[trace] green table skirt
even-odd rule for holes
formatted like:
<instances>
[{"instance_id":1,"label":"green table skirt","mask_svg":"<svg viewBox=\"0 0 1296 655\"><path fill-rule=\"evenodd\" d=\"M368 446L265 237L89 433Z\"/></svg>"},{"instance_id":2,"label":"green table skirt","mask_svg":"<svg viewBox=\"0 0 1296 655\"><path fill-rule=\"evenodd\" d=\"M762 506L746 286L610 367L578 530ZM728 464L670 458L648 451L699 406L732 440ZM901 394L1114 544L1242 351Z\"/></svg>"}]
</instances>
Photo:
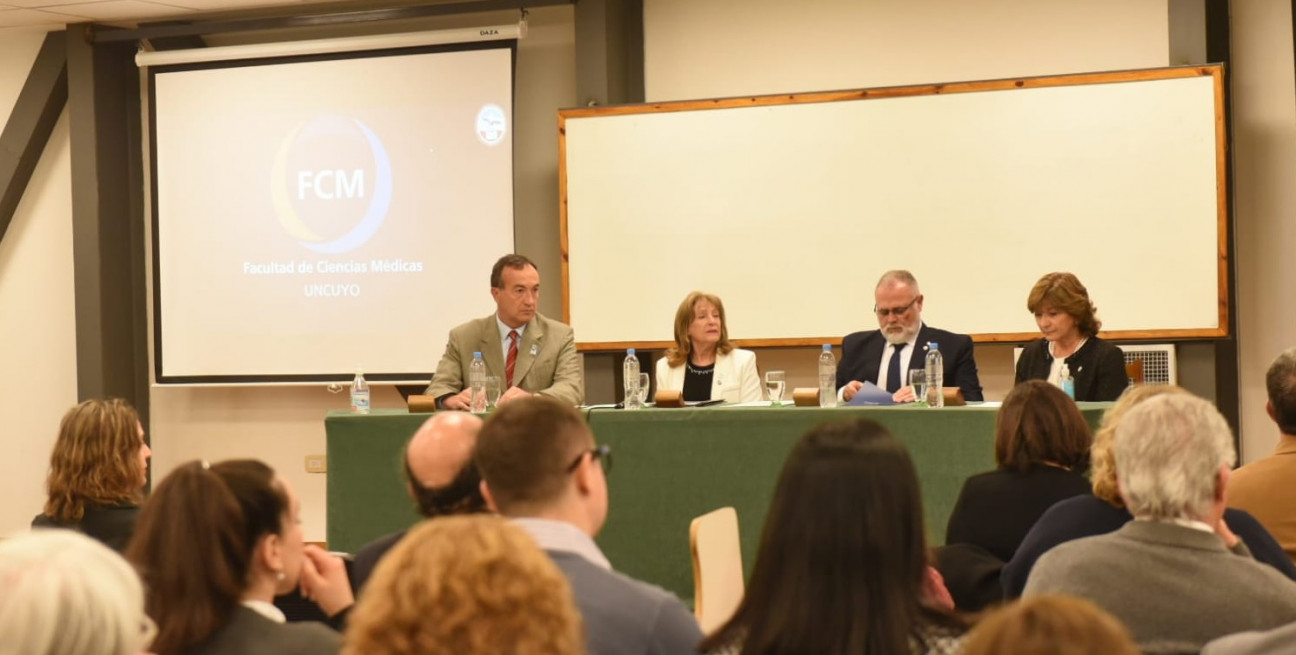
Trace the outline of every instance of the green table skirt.
<instances>
[{"instance_id":1,"label":"green table skirt","mask_svg":"<svg viewBox=\"0 0 1296 655\"><path fill-rule=\"evenodd\" d=\"M593 408L586 416L598 442L611 445L614 465L609 477L609 517L597 541L615 568L628 575L658 584L687 599L692 597L692 573L687 540L690 519L721 506L732 505L738 512L745 570L751 571L764 519L782 463L796 440L813 426L826 421L865 417L881 422L907 445L923 486L924 512L931 544L943 543L946 524L964 478L994 467L993 446L996 408L975 406L935 409L904 407L866 408L731 408L615 410ZM368 417L333 411L326 419L328 458L328 540L330 548L351 552L377 536L404 528L419 519L404 488L401 457L404 444L428 415L377 409ZM1096 425L1108 403L1080 403L1089 424Z\"/></svg>"}]
</instances>

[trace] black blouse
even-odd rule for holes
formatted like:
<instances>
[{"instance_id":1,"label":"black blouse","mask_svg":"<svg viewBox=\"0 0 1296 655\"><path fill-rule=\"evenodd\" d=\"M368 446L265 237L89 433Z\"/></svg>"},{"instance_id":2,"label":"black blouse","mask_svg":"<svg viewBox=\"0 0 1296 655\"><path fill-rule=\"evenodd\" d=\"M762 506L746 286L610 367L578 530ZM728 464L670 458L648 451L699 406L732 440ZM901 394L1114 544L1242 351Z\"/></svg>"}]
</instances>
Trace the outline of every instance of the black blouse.
<instances>
[{"instance_id":1,"label":"black blouse","mask_svg":"<svg viewBox=\"0 0 1296 655\"><path fill-rule=\"evenodd\" d=\"M683 400L688 401L706 401L711 399L715 364L699 367L687 361L683 389Z\"/></svg>"}]
</instances>

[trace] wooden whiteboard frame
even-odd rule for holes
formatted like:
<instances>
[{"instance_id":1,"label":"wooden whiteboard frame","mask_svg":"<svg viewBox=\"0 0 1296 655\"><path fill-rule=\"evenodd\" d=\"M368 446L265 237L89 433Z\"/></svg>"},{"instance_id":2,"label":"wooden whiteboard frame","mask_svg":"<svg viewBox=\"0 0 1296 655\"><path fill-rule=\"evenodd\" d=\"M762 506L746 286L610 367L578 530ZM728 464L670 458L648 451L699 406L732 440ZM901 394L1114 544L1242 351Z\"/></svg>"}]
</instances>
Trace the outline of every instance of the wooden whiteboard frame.
<instances>
[{"instance_id":1,"label":"wooden whiteboard frame","mask_svg":"<svg viewBox=\"0 0 1296 655\"><path fill-rule=\"evenodd\" d=\"M1228 274L1230 253L1227 217L1227 135L1224 112L1225 105L1222 65L1180 67L895 87L840 91L642 104L560 110L558 117L559 139L560 230L562 262L562 285L564 320L571 323L568 214L567 123L569 119L655 113L699 111L807 103L824 103L994 91L1207 77L1213 78L1214 96L1218 314L1218 327L1208 328L1103 331L1103 338L1114 340L1173 340L1228 337L1229 331L1229 293ZM805 338L777 338L734 340L746 347L797 347L840 343L841 335ZM626 348L657 349L675 345L670 341L581 342L578 335L577 348L583 351L617 350ZM971 335L977 342L1023 342L1038 338L1038 332L997 332Z\"/></svg>"}]
</instances>

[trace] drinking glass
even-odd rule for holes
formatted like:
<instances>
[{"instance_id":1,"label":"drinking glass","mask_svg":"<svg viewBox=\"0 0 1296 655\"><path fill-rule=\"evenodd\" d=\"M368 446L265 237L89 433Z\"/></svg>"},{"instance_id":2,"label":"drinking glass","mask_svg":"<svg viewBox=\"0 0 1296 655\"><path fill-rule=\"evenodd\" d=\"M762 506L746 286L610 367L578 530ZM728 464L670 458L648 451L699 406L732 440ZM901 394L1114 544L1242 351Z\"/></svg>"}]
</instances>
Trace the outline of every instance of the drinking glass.
<instances>
[{"instance_id":1,"label":"drinking glass","mask_svg":"<svg viewBox=\"0 0 1296 655\"><path fill-rule=\"evenodd\" d=\"M765 384L771 406L781 406L781 401L785 388L785 372L780 370L778 371L767 371L765 375Z\"/></svg>"},{"instance_id":2,"label":"drinking glass","mask_svg":"<svg viewBox=\"0 0 1296 655\"><path fill-rule=\"evenodd\" d=\"M498 401L502 393L500 376L487 376L485 386L488 409L495 409Z\"/></svg>"},{"instance_id":3,"label":"drinking glass","mask_svg":"<svg viewBox=\"0 0 1296 655\"><path fill-rule=\"evenodd\" d=\"M914 392L915 404L922 406L926 406L926 396L927 384L925 369L911 369L909 372L909 383Z\"/></svg>"},{"instance_id":4,"label":"drinking glass","mask_svg":"<svg viewBox=\"0 0 1296 655\"><path fill-rule=\"evenodd\" d=\"M641 404L647 405L649 399L649 395L650 383L649 374L645 372L641 372L639 375L639 383L638 392Z\"/></svg>"}]
</instances>

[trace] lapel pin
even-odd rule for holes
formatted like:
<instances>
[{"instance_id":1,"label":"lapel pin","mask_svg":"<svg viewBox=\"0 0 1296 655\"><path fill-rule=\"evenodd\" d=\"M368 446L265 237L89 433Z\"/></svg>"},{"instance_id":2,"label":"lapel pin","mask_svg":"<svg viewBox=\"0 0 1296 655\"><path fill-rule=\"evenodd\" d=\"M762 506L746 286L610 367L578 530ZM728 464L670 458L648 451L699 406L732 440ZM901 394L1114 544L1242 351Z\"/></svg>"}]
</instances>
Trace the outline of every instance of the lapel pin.
<instances>
[{"instance_id":1,"label":"lapel pin","mask_svg":"<svg viewBox=\"0 0 1296 655\"><path fill-rule=\"evenodd\" d=\"M530 356L536 356L538 352L538 345L534 343L531 347L529 352Z\"/></svg>"}]
</instances>

